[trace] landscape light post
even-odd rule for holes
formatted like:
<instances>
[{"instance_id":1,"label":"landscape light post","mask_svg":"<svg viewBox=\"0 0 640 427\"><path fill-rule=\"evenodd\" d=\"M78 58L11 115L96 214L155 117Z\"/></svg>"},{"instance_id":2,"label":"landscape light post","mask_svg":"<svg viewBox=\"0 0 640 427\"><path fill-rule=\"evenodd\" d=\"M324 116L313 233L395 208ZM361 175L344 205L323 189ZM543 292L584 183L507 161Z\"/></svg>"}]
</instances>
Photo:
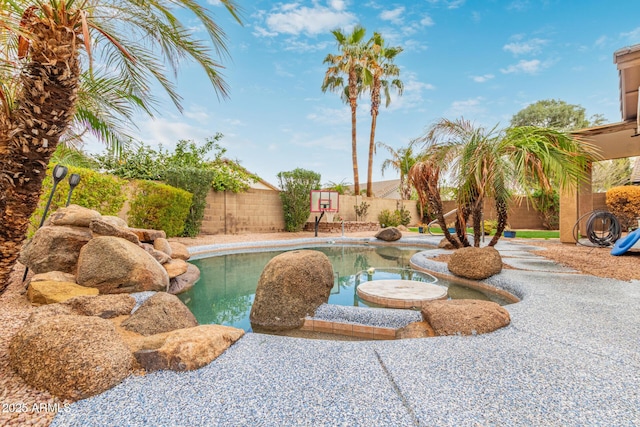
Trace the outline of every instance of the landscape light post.
<instances>
[{"instance_id":1,"label":"landscape light post","mask_svg":"<svg viewBox=\"0 0 640 427\"><path fill-rule=\"evenodd\" d=\"M66 175L68 171L67 167L58 164L54 168L52 173L53 185L39 225L38 229L42 227L45 221L54 194L57 186L62 180ZM24 282L28 274L29 268L26 266L22 281Z\"/></svg>"},{"instance_id":2,"label":"landscape light post","mask_svg":"<svg viewBox=\"0 0 640 427\"><path fill-rule=\"evenodd\" d=\"M77 185L79 184L81 178L79 174L78 174L73 173L69 178L69 183L70 189L69 189L67 201L65 206L69 206L71 199L72 193Z\"/></svg>"}]
</instances>

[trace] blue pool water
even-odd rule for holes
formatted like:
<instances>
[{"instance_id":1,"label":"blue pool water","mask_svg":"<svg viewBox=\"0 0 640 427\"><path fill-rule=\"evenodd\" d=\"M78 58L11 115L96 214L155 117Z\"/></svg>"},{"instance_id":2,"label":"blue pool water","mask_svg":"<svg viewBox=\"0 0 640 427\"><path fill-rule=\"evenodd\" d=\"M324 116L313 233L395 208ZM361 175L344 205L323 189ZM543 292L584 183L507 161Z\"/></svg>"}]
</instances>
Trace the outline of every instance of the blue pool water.
<instances>
[{"instance_id":1,"label":"blue pool water","mask_svg":"<svg viewBox=\"0 0 640 427\"><path fill-rule=\"evenodd\" d=\"M222 255L190 261L201 270L201 278L192 289L177 296L191 309L200 324L219 324L233 326L250 332L251 326L249 316L259 278L266 264L275 256L285 251L250 252ZM405 279L432 282L434 277L410 269L410 259L416 253L426 248L404 248L392 246L332 245L307 248L324 252L330 260L334 269L335 283L329 298L329 304L352 306L376 306L361 300L355 292L358 284L368 280L393 279ZM496 301L502 304L496 297L443 279L437 279L437 284L448 287L450 294L458 298L470 298ZM366 272L371 268L375 268L373 275Z\"/></svg>"}]
</instances>

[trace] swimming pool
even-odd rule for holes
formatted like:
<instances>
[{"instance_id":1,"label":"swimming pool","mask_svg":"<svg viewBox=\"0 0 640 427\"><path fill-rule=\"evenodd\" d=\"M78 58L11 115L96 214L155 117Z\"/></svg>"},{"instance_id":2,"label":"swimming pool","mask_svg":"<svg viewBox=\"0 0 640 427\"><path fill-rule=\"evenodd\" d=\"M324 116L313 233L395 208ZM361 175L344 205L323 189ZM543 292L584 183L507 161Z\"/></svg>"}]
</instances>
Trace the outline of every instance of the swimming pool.
<instances>
[{"instance_id":1,"label":"swimming pool","mask_svg":"<svg viewBox=\"0 0 640 427\"><path fill-rule=\"evenodd\" d=\"M190 261L201 270L201 278L192 289L178 296L191 310L200 324L216 324L227 325L251 331L249 316L259 278L265 266L272 258L287 250L265 251L235 253L208 257ZM334 285L329 298L329 304L372 307L376 305L360 300L355 291L357 284L370 280L394 278L405 278L409 274L412 280L432 281L422 273L410 269L410 260L413 255L426 249L422 247L410 247L359 245L340 245L332 244L305 248L321 251L327 255L334 269ZM506 304L498 296L469 288L463 285L440 278L436 284L448 287L450 296L457 299L468 298L496 301L501 304ZM371 274L365 273L372 267L376 270Z\"/></svg>"}]
</instances>

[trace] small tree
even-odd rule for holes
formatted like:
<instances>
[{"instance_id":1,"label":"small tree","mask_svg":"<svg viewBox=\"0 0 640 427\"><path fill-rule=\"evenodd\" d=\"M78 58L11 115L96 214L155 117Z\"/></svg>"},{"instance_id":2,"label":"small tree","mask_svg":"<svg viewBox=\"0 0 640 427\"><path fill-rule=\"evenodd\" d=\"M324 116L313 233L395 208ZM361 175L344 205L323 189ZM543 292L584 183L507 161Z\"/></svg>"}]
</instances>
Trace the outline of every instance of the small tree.
<instances>
[{"instance_id":1,"label":"small tree","mask_svg":"<svg viewBox=\"0 0 640 427\"><path fill-rule=\"evenodd\" d=\"M277 174L281 190L280 195L283 205L285 224L285 230L291 232L301 231L308 219L310 214L310 192L320 188L320 183L321 175L315 172L299 168L297 168L292 171L284 171Z\"/></svg>"},{"instance_id":2,"label":"small tree","mask_svg":"<svg viewBox=\"0 0 640 427\"><path fill-rule=\"evenodd\" d=\"M370 205L364 201L363 201L358 205L354 205L354 208L356 217L356 221L361 220L363 220L366 216Z\"/></svg>"}]
</instances>

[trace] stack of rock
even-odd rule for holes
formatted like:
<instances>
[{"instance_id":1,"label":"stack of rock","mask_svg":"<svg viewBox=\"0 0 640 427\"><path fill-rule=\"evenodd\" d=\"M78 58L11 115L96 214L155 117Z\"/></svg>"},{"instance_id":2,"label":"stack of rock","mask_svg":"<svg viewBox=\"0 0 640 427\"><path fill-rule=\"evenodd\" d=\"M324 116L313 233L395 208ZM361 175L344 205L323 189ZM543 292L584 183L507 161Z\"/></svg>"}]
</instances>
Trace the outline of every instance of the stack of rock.
<instances>
[{"instance_id":1,"label":"stack of rock","mask_svg":"<svg viewBox=\"0 0 640 427\"><path fill-rule=\"evenodd\" d=\"M165 231L129 228L124 220L113 216L103 216L97 211L73 205L55 212L23 248L20 255L20 262L36 274L30 281L28 296L32 303L43 304L63 301L73 296L151 291L164 291L175 294L189 290L199 278L200 273L197 267L186 262L189 258L188 250L180 243L167 241Z\"/></svg>"},{"instance_id":2,"label":"stack of rock","mask_svg":"<svg viewBox=\"0 0 640 427\"><path fill-rule=\"evenodd\" d=\"M244 334L244 330L220 325L199 325L192 313L174 294L190 289L199 278L200 273L196 266L186 263L189 254L185 245L168 241L163 231L129 228L121 218L101 215L96 211L73 205L55 212L24 247L19 260L36 274L29 281L27 296L33 305L40 305L11 340L9 351L9 364L28 384L64 398L82 399L102 392L114 386L135 370L142 368L150 371L163 369L184 370L196 369L210 362ZM128 293L155 291L135 310L136 299Z\"/></svg>"}]
</instances>

